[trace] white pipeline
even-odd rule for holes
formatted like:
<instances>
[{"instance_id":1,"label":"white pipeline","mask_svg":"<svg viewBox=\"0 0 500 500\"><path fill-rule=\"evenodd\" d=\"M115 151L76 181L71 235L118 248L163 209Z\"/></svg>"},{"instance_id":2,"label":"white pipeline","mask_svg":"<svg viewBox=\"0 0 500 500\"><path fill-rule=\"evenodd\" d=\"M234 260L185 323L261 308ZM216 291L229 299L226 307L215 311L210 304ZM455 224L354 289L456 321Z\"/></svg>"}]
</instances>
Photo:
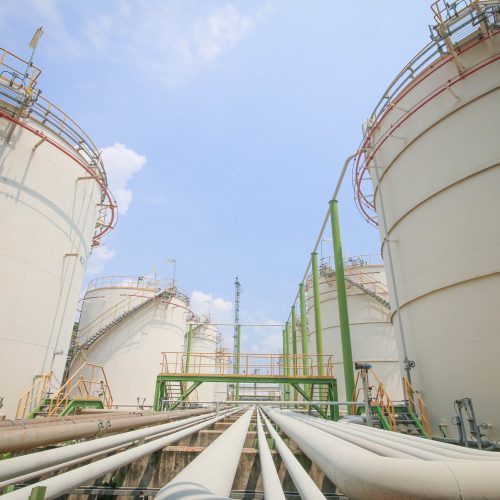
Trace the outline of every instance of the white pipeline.
<instances>
[{"instance_id":1,"label":"white pipeline","mask_svg":"<svg viewBox=\"0 0 500 500\"><path fill-rule=\"evenodd\" d=\"M282 485L280 480L270 451L260 417L258 410L257 415L257 429L260 466L263 482L265 500L285 500L286 498L284 494Z\"/></svg>"},{"instance_id":2,"label":"white pipeline","mask_svg":"<svg viewBox=\"0 0 500 500\"><path fill-rule=\"evenodd\" d=\"M20 482L33 477L38 477L47 472L52 471L54 466L65 467L67 462L78 460L82 461L87 459L90 454L107 452L111 448L128 445L136 441L150 437L159 437L167 432L205 420L214 416L213 412L212 414L205 415L183 419L173 422L122 433L85 442L38 452L13 458L3 461L0 470L0 487L16 482Z\"/></svg>"},{"instance_id":3,"label":"white pipeline","mask_svg":"<svg viewBox=\"0 0 500 500\"><path fill-rule=\"evenodd\" d=\"M302 498L309 500L325 500L324 496L320 490L278 434L267 419L263 414L263 419L270 435L275 441L276 447L288 471L297 490ZM263 412L268 413L267 408Z\"/></svg>"},{"instance_id":4,"label":"white pipeline","mask_svg":"<svg viewBox=\"0 0 500 500\"><path fill-rule=\"evenodd\" d=\"M255 408L252 407L225 431L171 481L159 491L155 498L159 500L173 500L177 499L190 500L198 500L204 498L213 500L218 499L229 500L229 496L239 462L251 419Z\"/></svg>"},{"instance_id":5,"label":"white pipeline","mask_svg":"<svg viewBox=\"0 0 500 500\"><path fill-rule=\"evenodd\" d=\"M275 410L265 411L280 427L323 472L336 485L352 500L363 500L367 498L374 500L393 498L413 500L420 499L463 500L480 498L484 500L499 498L500 486L500 465L499 461L455 460L451 460L443 457L442 460L411 460L400 458L387 458L368 451L295 418Z\"/></svg>"},{"instance_id":6,"label":"white pipeline","mask_svg":"<svg viewBox=\"0 0 500 500\"><path fill-rule=\"evenodd\" d=\"M143 457L151 454L181 439L207 427L235 412L240 411L241 408L237 408L226 414L215 417L174 433L168 436L156 439L152 441L113 455L89 464L15 491L2 496L9 500L24 500L30 496L31 489L36 486L46 486L45 499L49 500L60 496L85 483L93 480Z\"/></svg>"}]
</instances>

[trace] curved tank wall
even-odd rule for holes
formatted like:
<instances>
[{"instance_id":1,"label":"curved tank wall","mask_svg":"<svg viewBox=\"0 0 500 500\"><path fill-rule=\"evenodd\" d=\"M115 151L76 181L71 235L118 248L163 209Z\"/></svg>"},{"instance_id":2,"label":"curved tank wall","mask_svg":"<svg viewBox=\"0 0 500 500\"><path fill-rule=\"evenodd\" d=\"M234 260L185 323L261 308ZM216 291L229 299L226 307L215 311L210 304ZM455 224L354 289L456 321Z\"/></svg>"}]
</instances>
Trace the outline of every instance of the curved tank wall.
<instances>
[{"instance_id":1,"label":"curved tank wall","mask_svg":"<svg viewBox=\"0 0 500 500\"><path fill-rule=\"evenodd\" d=\"M195 373L214 374L217 372L217 356L216 356L218 344L220 340L220 335L215 326L208 323L201 323L193 327L192 338L192 346L191 351L194 355L191 359L191 371ZM215 400L216 387L220 383L209 382L205 382L195 390L195 394L189 399L196 401L206 402Z\"/></svg>"},{"instance_id":2,"label":"curved tank wall","mask_svg":"<svg viewBox=\"0 0 500 500\"><path fill-rule=\"evenodd\" d=\"M390 319L390 310L352 284L346 283L353 361L370 363L383 383L390 397L395 401L402 400L400 367L393 328ZM323 351L325 355L331 355L333 360L333 373L337 381L339 401L351 400L345 393L345 385L335 276L329 263L320 265L320 297L323 340ZM348 260L345 270L345 276L375 292L384 299L388 300L388 293L385 283L385 273L383 265L357 264L352 266ZM311 354L316 353L316 338L314 328L314 317L313 300L308 300L308 323L311 327L308 346ZM306 285L308 295L312 297L312 283L310 279ZM374 380L370 379L370 383L375 384Z\"/></svg>"},{"instance_id":3,"label":"curved tank wall","mask_svg":"<svg viewBox=\"0 0 500 500\"><path fill-rule=\"evenodd\" d=\"M81 316L82 320L77 339L82 349L78 351L71 365L70 376L83 362L88 361L104 367L115 405L122 406L153 405L156 376L161 372L162 352L178 353L184 351L184 336L189 303L187 297L176 288L163 289L151 282L146 288L143 282L135 280L122 281L123 286L119 286L121 276L112 285L88 289L84 299ZM173 364L180 359L175 355L168 355L168 361ZM104 332L95 342L85 345L97 334Z\"/></svg>"},{"instance_id":4,"label":"curved tank wall","mask_svg":"<svg viewBox=\"0 0 500 500\"><path fill-rule=\"evenodd\" d=\"M144 300L155 295L166 285L163 281L150 278L129 276L110 276L95 279L88 283L86 292L82 301L82 305L78 328L80 343L95 332L105 320L118 315L131 307L138 305Z\"/></svg>"},{"instance_id":5,"label":"curved tank wall","mask_svg":"<svg viewBox=\"0 0 500 500\"><path fill-rule=\"evenodd\" d=\"M68 117L65 125L56 118L63 113L54 106L48 112L49 104L40 97L28 117L25 110L12 117L15 112L14 98L22 93L22 87L4 87L6 72L2 71L0 109L0 224L3 236L0 240L0 273L3 283L0 307L0 396L4 400L0 412L13 417L21 394L33 383L37 376L53 370L58 380L62 378L85 268L89 256L99 214L98 205L102 204L105 189L105 175L97 155L92 160L84 153L91 142L86 142L78 152L75 137L84 132ZM39 115L44 108L47 112L47 122L41 123ZM66 136L69 126L73 127L74 136Z\"/></svg>"},{"instance_id":6,"label":"curved tank wall","mask_svg":"<svg viewBox=\"0 0 500 500\"><path fill-rule=\"evenodd\" d=\"M433 433L440 435L439 424L446 436L457 436L456 430L451 421L454 415L453 401L466 397L472 398L478 423L488 424L485 434L494 440L500 439L500 397L495 389L500 355L500 310L498 303L500 284L500 141L498 135L498 117L500 113L500 36L497 28L489 38L481 40L476 35L462 44L458 55L464 68L460 74L452 56L444 56L425 70L397 99L397 107L390 108L368 132L366 145L372 148L368 160L376 196L375 202L382 239L390 242L383 245L384 261L388 261L389 243L408 357L417 364L411 373L413 385L422 393L428 407ZM381 184L376 183L378 171Z\"/></svg>"}]
</instances>

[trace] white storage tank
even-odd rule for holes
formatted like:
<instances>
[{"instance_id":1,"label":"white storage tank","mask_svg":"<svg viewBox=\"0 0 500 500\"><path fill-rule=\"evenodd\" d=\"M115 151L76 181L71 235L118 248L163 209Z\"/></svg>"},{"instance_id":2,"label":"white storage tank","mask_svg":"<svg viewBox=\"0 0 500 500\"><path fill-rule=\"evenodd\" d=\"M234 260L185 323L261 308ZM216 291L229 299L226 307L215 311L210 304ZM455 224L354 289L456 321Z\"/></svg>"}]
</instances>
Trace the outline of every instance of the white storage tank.
<instances>
[{"instance_id":1,"label":"white storage tank","mask_svg":"<svg viewBox=\"0 0 500 500\"><path fill-rule=\"evenodd\" d=\"M0 272L3 284L0 305L0 397L4 400L0 412L13 418L20 395L40 376L52 369L58 380L62 378L85 268L92 247L113 224L115 206L107 187L106 175L97 148L79 126L61 110L38 94L35 82L40 70L0 48L0 227L4 236L0 240ZM22 79L27 67L29 76Z\"/></svg>"},{"instance_id":2,"label":"white storage tank","mask_svg":"<svg viewBox=\"0 0 500 500\"><path fill-rule=\"evenodd\" d=\"M394 333L390 319L390 310L388 306L388 292L385 281L385 269L375 256L362 256L346 259L345 264L346 287L353 361L369 363L382 382L388 394L393 401L401 401L402 396L400 366ZM332 355L333 374L337 381L338 395L339 401L351 401L352 395L345 395L345 383L335 274L330 259L323 259L319 271L319 283L324 355ZM307 280L306 289L309 297L307 313L310 330L308 349L311 354L316 353L316 340L312 291L312 280ZM368 294L368 291L374 293L378 300ZM370 383L375 385L375 378L370 378ZM298 352L301 352L299 339Z\"/></svg>"},{"instance_id":3,"label":"white storage tank","mask_svg":"<svg viewBox=\"0 0 500 500\"><path fill-rule=\"evenodd\" d=\"M359 204L368 219L378 222L383 243L384 262L393 264L395 288L390 279L391 295L399 300L400 309L393 319L395 326L401 321L409 360L416 363L411 375L414 386L422 393L428 408L434 434L456 437L456 429L452 422L455 400L467 397L472 399L478 423L484 423L483 433L493 440L500 440L500 397L496 388L500 355L500 310L498 303L500 284L500 146L498 120L500 113L500 39L498 3L465 1L458 13L439 2L433 6L436 14L435 40L412 60L391 85L370 119L363 144L367 155L359 158L355 173ZM372 180L376 203L371 202L371 193L365 180Z\"/></svg>"},{"instance_id":4,"label":"white storage tank","mask_svg":"<svg viewBox=\"0 0 500 500\"><path fill-rule=\"evenodd\" d=\"M195 318L196 324L192 324L192 338L191 351L190 372L200 374L213 374L217 373L217 349L220 343L221 337L219 332L215 326L211 324L209 318ZM196 389L190 399L191 401L210 402L216 400L216 386L219 384L212 382L204 382ZM187 346L187 336L184 344Z\"/></svg>"},{"instance_id":5,"label":"white storage tank","mask_svg":"<svg viewBox=\"0 0 500 500\"><path fill-rule=\"evenodd\" d=\"M113 395L114 404L121 406L149 406L153 404L156 377L161 372L162 352L178 353L184 351L184 335L189 302L186 294L182 292L173 284L165 281L142 277L120 277L101 278L90 282L89 287L84 297L77 339L80 348L71 365L70 374L86 361L103 366ZM168 360L173 366L178 359L177 354L168 354Z\"/></svg>"}]
</instances>

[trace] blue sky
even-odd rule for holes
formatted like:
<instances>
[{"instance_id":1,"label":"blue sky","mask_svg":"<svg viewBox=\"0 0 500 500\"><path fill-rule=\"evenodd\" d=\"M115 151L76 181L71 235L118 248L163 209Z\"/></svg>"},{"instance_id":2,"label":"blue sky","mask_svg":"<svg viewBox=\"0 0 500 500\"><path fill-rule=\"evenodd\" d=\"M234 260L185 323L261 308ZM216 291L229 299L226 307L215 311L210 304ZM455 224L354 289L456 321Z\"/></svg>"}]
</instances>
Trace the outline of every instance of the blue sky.
<instances>
[{"instance_id":1,"label":"blue sky","mask_svg":"<svg viewBox=\"0 0 500 500\"><path fill-rule=\"evenodd\" d=\"M118 224L89 262L87 280L100 275L142 275L155 268L159 275L172 276L172 266L166 259L176 259L178 285L193 294L193 306L200 312L207 312L210 299L212 313L220 322L232 319L233 281L238 275L243 286L242 322L282 323L286 318L321 224L344 157L356 149L361 139L361 125L391 80L408 60L428 42L428 26L432 21L428 0L360 0L356 2L274 0L232 1L107 0L5 0L0 15L2 46L22 56L29 56L28 44L37 26L43 25L45 31L34 60L43 71L39 85L46 97L56 103L82 126L104 153L112 189L121 205ZM351 256L379 252L379 233L362 219L354 205L349 173L340 195L344 253ZM269 351L279 349L279 329L247 330L241 350ZM325 254L329 252L329 242L324 243Z\"/></svg>"}]
</instances>

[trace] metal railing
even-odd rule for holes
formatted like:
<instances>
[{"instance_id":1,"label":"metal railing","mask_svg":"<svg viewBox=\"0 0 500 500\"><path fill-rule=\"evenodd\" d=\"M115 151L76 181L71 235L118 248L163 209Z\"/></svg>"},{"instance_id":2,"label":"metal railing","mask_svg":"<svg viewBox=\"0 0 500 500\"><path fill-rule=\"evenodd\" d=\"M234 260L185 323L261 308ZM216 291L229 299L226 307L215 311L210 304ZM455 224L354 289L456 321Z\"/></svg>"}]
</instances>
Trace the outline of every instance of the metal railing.
<instances>
[{"instance_id":1,"label":"metal railing","mask_svg":"<svg viewBox=\"0 0 500 500\"><path fill-rule=\"evenodd\" d=\"M381 271L373 271L368 266L375 264L368 264L368 260L364 260L364 256L348 259L349 265L345 266L345 272L346 288L356 287L373 298L386 307L390 309L390 304L388 300L389 292L385 283L380 279ZM335 272L331 257L323 258L319 267L319 274L328 278L335 278ZM376 262L374 257L373 262Z\"/></svg>"},{"instance_id":2,"label":"metal railing","mask_svg":"<svg viewBox=\"0 0 500 500\"><path fill-rule=\"evenodd\" d=\"M48 394L50 394L51 389L56 390L54 383L55 378L52 369L45 374L36 378L35 382L22 394L19 400L16 412L16 419L24 419L29 417L46 399Z\"/></svg>"},{"instance_id":3,"label":"metal railing","mask_svg":"<svg viewBox=\"0 0 500 500\"><path fill-rule=\"evenodd\" d=\"M87 342L95 335L103 329L113 323L118 319L124 316L133 310L142 305L146 302L154 299L157 295L146 295L144 290L141 295L130 295L110 308L105 311L99 316L79 330L77 336L77 341L78 345L82 346Z\"/></svg>"},{"instance_id":4,"label":"metal railing","mask_svg":"<svg viewBox=\"0 0 500 500\"><path fill-rule=\"evenodd\" d=\"M106 408L112 408L113 400L103 367L89 363L85 363L58 389L56 385L56 380L53 371L49 371L37 379L21 396L18 403L16 414L16 418L21 419L29 418L38 408L47 403L47 416L57 416L65 410L73 399L86 400L101 400Z\"/></svg>"},{"instance_id":5,"label":"metal railing","mask_svg":"<svg viewBox=\"0 0 500 500\"><path fill-rule=\"evenodd\" d=\"M344 268L355 267L360 266L379 265L383 266L384 264L381 254L365 254L363 255L358 255L344 258ZM321 257L320 261L320 265L326 266L331 268L334 267L333 257L331 256Z\"/></svg>"},{"instance_id":6,"label":"metal railing","mask_svg":"<svg viewBox=\"0 0 500 500\"><path fill-rule=\"evenodd\" d=\"M112 408L113 400L104 370L102 366L89 363L84 363L66 382L54 395L50 400L48 411L48 416L56 416L64 412L72 400L76 399L81 400L101 400L106 408Z\"/></svg>"},{"instance_id":7,"label":"metal railing","mask_svg":"<svg viewBox=\"0 0 500 500\"><path fill-rule=\"evenodd\" d=\"M145 276L104 276L92 280L88 283L87 292L98 288L115 287L137 288L142 289L146 288L149 289L159 289L173 286L172 280L154 278Z\"/></svg>"},{"instance_id":8,"label":"metal railing","mask_svg":"<svg viewBox=\"0 0 500 500\"><path fill-rule=\"evenodd\" d=\"M172 294L187 304L189 304L189 297L186 291L178 287L173 280L164 278L160 279L146 276L105 276L91 280L87 286L87 292L101 288L110 288L114 287L125 288L132 288L140 290L154 290L158 291L162 290Z\"/></svg>"},{"instance_id":9,"label":"metal railing","mask_svg":"<svg viewBox=\"0 0 500 500\"><path fill-rule=\"evenodd\" d=\"M367 375L368 377L373 376L376 382L373 386L368 382L370 389L375 389L375 394L371 396L370 406L376 406L380 407L389 424L392 431L397 431L397 419L394 404L391 398L388 394L383 383L374 370L370 369ZM361 371L358 371L355 384L355 388L353 396L353 401L358 401L363 390L363 386L360 386L361 378Z\"/></svg>"},{"instance_id":10,"label":"metal railing","mask_svg":"<svg viewBox=\"0 0 500 500\"><path fill-rule=\"evenodd\" d=\"M403 390L406 398L408 402L408 405L413 414L418 418L429 439L433 437L432 436L428 412L425 402L421 395L416 390L408 380L406 377L403 377Z\"/></svg>"},{"instance_id":11,"label":"metal railing","mask_svg":"<svg viewBox=\"0 0 500 500\"><path fill-rule=\"evenodd\" d=\"M410 61L399 73L389 85L372 112L367 122L367 128L354 164L352 180L357 208L365 219L374 226L378 225L374 203L373 188L369 167L373 152L367 155L366 150L370 145L371 134L386 114L394 108L399 110L405 115L412 113L412 109L408 110L398 107L398 101L410 85L435 62L441 59L446 60L454 60L460 70L462 65L455 49L477 36L484 38L490 38L492 31L500 29L500 2L483 0L462 0L450 3L440 0L433 3L431 7L435 17L436 25L430 27L431 33L431 42L413 57Z\"/></svg>"},{"instance_id":12,"label":"metal railing","mask_svg":"<svg viewBox=\"0 0 500 500\"><path fill-rule=\"evenodd\" d=\"M6 49L0 48L0 83L12 88L17 91L24 91L30 96L35 90L37 80L41 73L41 70L27 61L17 56Z\"/></svg>"},{"instance_id":13,"label":"metal railing","mask_svg":"<svg viewBox=\"0 0 500 500\"><path fill-rule=\"evenodd\" d=\"M97 245L100 238L106 233L113 228L116 221L116 203L108 189L106 173L102 161L100 151L83 129L68 115L54 104L40 95L40 90L36 88L39 75L42 71L30 63L5 49L0 48L0 113L11 121L10 130L6 137L10 136L19 119L28 118L52 133L64 142L67 146L66 150L70 156L82 164L97 181L101 190L97 222L93 242L93 247ZM41 138L41 142L54 142L41 131L33 129L26 124L21 124L24 128L29 129ZM63 147L58 143L59 150Z\"/></svg>"},{"instance_id":14,"label":"metal railing","mask_svg":"<svg viewBox=\"0 0 500 500\"><path fill-rule=\"evenodd\" d=\"M237 375L245 377L269 377L273 376L302 377L303 367L307 367L308 377L318 377L320 359L323 363L324 376L331 378L333 374L333 363L331 355L306 355L298 354L294 355L245 353L236 354L232 353L225 353L221 359L216 352L198 353L175 352L162 352L161 372L165 374L183 374L187 373L198 375L225 375L232 376ZM235 373L235 367L239 367L239 371ZM289 368L285 374L287 363ZM186 362L189 356L189 363ZM283 368L285 365L285 373Z\"/></svg>"}]
</instances>

